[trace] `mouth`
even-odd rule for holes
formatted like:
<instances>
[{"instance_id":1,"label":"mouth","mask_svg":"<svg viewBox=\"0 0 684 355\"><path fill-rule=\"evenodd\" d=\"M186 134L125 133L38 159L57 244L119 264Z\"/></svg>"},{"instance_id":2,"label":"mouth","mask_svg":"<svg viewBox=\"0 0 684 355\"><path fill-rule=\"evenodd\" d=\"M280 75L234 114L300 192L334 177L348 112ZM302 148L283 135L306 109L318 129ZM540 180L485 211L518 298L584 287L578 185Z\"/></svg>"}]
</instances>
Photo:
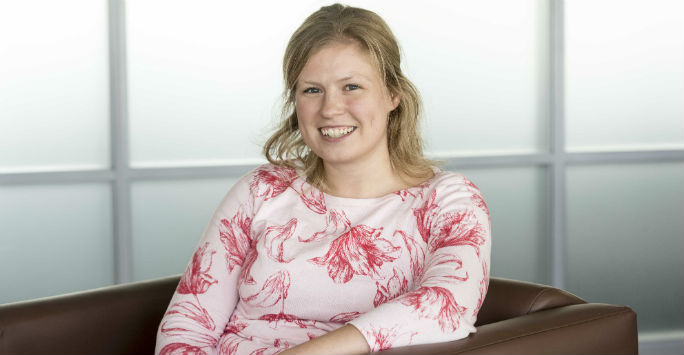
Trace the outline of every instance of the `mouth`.
<instances>
[{"instance_id":1,"label":"mouth","mask_svg":"<svg viewBox=\"0 0 684 355\"><path fill-rule=\"evenodd\" d=\"M336 139L337 138L341 138L350 134L358 127L355 126L338 126L334 127L325 127L319 128L319 130L323 136L330 138Z\"/></svg>"}]
</instances>

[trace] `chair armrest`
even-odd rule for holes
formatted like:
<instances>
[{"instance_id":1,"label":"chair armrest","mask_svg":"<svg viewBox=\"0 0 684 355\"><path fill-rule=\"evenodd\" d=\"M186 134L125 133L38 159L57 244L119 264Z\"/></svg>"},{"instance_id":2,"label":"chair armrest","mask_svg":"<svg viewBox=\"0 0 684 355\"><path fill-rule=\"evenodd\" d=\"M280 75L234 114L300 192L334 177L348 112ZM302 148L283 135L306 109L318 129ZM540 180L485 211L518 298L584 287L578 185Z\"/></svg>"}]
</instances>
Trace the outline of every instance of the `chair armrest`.
<instances>
[{"instance_id":1,"label":"chair armrest","mask_svg":"<svg viewBox=\"0 0 684 355\"><path fill-rule=\"evenodd\" d=\"M132 354L153 353L157 328L179 281L179 275L154 280L107 287L71 294L9 304L0 305L0 354Z\"/></svg>"},{"instance_id":2,"label":"chair armrest","mask_svg":"<svg viewBox=\"0 0 684 355\"><path fill-rule=\"evenodd\" d=\"M638 354L636 313L628 307L593 303L566 306L542 311L477 327L477 332L464 339L450 342L409 346L391 349L381 352L382 355L415 354L567 354Z\"/></svg>"}]
</instances>

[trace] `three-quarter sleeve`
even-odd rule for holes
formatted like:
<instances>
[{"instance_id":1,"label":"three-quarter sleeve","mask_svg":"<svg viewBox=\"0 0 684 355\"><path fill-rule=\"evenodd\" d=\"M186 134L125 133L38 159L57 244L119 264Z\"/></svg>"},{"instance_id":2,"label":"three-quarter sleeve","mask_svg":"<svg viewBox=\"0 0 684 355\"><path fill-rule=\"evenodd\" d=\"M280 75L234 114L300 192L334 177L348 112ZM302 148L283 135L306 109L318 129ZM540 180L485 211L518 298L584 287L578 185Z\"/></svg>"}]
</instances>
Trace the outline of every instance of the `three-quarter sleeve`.
<instances>
[{"instance_id":1,"label":"three-quarter sleeve","mask_svg":"<svg viewBox=\"0 0 684 355\"><path fill-rule=\"evenodd\" d=\"M158 329L155 354L195 353L215 353L215 347L236 306L238 299L238 282L245 277L241 272L249 262L253 248L250 230L254 207L250 192L250 174L239 180L226 195L216 210L203 234L188 266L184 272Z\"/></svg>"},{"instance_id":2,"label":"three-quarter sleeve","mask_svg":"<svg viewBox=\"0 0 684 355\"><path fill-rule=\"evenodd\" d=\"M471 182L460 176L451 179L447 185L430 191L430 195L421 207L414 209L418 232L413 235L398 231L407 244L406 252L411 253L411 263L409 273L413 273L414 285L408 291L379 305L372 310L349 322L364 335L372 351L377 351L406 345L444 342L463 338L475 330L476 317L484 299L489 281L489 266L491 245L489 212L480 192Z\"/></svg>"}]
</instances>

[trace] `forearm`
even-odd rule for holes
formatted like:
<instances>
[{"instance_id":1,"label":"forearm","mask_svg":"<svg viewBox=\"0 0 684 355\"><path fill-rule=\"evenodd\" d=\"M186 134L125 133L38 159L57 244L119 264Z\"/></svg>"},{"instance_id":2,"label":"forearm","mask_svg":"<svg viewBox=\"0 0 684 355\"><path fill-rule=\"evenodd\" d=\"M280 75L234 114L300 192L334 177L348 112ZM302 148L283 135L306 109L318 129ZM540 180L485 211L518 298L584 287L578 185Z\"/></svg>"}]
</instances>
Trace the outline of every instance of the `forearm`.
<instances>
[{"instance_id":1,"label":"forearm","mask_svg":"<svg viewBox=\"0 0 684 355\"><path fill-rule=\"evenodd\" d=\"M282 355L299 354L365 354L369 353L370 349L363 335L352 325L346 325L338 329L289 349L281 353Z\"/></svg>"}]
</instances>

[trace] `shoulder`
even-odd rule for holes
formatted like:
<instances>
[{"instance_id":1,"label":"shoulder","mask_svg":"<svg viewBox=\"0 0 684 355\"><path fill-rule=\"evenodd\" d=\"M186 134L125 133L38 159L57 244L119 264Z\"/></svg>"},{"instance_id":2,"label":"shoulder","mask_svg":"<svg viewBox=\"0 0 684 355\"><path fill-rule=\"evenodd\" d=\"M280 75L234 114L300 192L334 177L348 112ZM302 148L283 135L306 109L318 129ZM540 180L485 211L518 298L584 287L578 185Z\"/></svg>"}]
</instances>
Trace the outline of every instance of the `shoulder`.
<instances>
[{"instance_id":1,"label":"shoulder","mask_svg":"<svg viewBox=\"0 0 684 355\"><path fill-rule=\"evenodd\" d=\"M296 170L288 167L268 163L259 166L249 171L240 177L232 186L230 192L246 192L252 195L253 198L263 194L265 190L280 190L289 186L292 182L298 178L298 174Z\"/></svg>"},{"instance_id":2,"label":"shoulder","mask_svg":"<svg viewBox=\"0 0 684 355\"><path fill-rule=\"evenodd\" d=\"M480 190L474 183L461 173L449 171L436 170L434 177L430 181L430 185L431 189L442 193L457 192L461 191L464 192L481 194Z\"/></svg>"},{"instance_id":3,"label":"shoulder","mask_svg":"<svg viewBox=\"0 0 684 355\"><path fill-rule=\"evenodd\" d=\"M297 170L293 168L283 165L279 165L268 163L259 166L247 174L251 184L268 183L290 183L299 177Z\"/></svg>"},{"instance_id":4,"label":"shoulder","mask_svg":"<svg viewBox=\"0 0 684 355\"><path fill-rule=\"evenodd\" d=\"M249 173L243 177L244 183L248 184L250 192L254 198L262 198L267 200L281 193L291 186L293 182L299 178L298 171L290 167L268 163L260 166L254 169Z\"/></svg>"},{"instance_id":5,"label":"shoulder","mask_svg":"<svg viewBox=\"0 0 684 355\"><path fill-rule=\"evenodd\" d=\"M281 194L287 190L298 177L298 172L294 169L273 164L263 164L249 171L237 180L230 188L219 205L221 209L229 209L239 204L244 208L251 210L260 206L262 202L267 201Z\"/></svg>"},{"instance_id":6,"label":"shoulder","mask_svg":"<svg viewBox=\"0 0 684 355\"><path fill-rule=\"evenodd\" d=\"M459 210L480 210L489 218L489 210L482 193L478 187L470 180L462 174L455 172L437 170L434 177L431 180L429 193L425 195L428 204L438 206L440 211Z\"/></svg>"}]
</instances>

